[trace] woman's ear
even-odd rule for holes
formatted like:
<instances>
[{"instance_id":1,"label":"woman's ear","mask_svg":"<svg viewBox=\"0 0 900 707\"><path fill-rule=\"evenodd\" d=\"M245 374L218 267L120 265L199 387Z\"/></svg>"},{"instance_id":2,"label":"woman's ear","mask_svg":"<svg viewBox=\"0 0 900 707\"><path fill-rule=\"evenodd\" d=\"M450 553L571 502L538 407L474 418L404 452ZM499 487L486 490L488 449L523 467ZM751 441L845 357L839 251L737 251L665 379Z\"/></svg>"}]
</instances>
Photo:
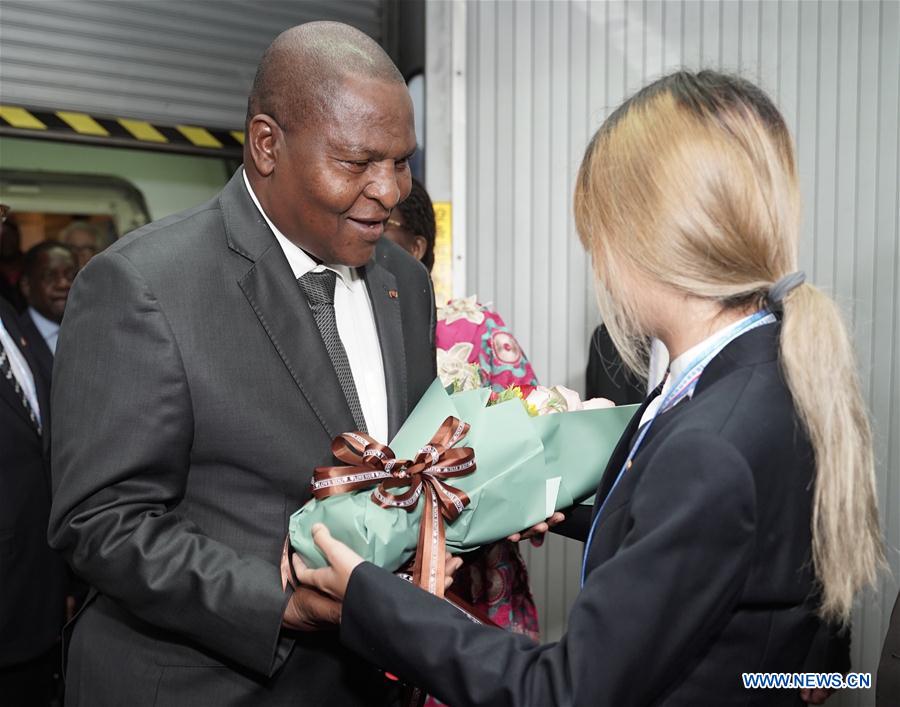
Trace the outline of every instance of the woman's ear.
<instances>
[{"instance_id":1,"label":"woman's ear","mask_svg":"<svg viewBox=\"0 0 900 707\"><path fill-rule=\"evenodd\" d=\"M421 261L427 250L427 241L422 235L415 235L413 238L413 246L411 252L416 259Z\"/></svg>"},{"instance_id":2,"label":"woman's ear","mask_svg":"<svg viewBox=\"0 0 900 707\"><path fill-rule=\"evenodd\" d=\"M257 114L250 119L246 137L249 154L256 172L262 176L267 177L274 171L277 159L276 144L281 135L280 127L271 117L265 114Z\"/></svg>"}]
</instances>

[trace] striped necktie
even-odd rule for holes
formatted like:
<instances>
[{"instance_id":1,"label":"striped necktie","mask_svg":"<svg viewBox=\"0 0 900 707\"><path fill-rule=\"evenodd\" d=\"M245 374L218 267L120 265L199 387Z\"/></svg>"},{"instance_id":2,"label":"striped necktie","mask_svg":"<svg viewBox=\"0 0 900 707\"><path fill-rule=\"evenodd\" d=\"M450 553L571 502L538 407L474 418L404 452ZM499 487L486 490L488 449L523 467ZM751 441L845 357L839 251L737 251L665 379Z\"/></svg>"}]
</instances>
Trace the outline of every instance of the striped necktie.
<instances>
[{"instance_id":1,"label":"striped necktie","mask_svg":"<svg viewBox=\"0 0 900 707\"><path fill-rule=\"evenodd\" d=\"M348 404L358 431L367 432L366 424L349 361L338 331L334 303L334 297L337 273L328 269L318 272L310 271L299 278L298 283L308 302Z\"/></svg>"}]
</instances>

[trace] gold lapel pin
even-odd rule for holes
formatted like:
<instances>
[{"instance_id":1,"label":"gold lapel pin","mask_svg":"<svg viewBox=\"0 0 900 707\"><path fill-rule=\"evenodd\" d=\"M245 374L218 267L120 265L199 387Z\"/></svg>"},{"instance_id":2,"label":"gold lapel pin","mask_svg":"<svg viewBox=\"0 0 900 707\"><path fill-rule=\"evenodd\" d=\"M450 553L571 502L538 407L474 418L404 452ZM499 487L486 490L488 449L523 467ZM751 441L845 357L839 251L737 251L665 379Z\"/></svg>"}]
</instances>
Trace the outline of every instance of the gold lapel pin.
<instances>
[{"instance_id":1,"label":"gold lapel pin","mask_svg":"<svg viewBox=\"0 0 900 707\"><path fill-rule=\"evenodd\" d=\"M394 289L390 289L392 290L388 290L388 296L392 299L398 299L399 295L398 291Z\"/></svg>"},{"instance_id":2,"label":"gold lapel pin","mask_svg":"<svg viewBox=\"0 0 900 707\"><path fill-rule=\"evenodd\" d=\"M27 346L27 342L23 335L21 338L20 336L20 343L22 348L28 347Z\"/></svg>"}]
</instances>

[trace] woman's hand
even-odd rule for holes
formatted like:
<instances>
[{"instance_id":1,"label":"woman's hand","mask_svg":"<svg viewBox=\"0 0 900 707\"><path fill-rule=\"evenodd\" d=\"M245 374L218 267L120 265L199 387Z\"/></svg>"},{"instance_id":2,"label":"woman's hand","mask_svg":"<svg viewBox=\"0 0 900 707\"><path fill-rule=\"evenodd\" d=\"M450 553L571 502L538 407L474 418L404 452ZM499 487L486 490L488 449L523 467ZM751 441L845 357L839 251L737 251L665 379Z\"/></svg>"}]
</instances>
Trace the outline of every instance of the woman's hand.
<instances>
[{"instance_id":1,"label":"woman's hand","mask_svg":"<svg viewBox=\"0 0 900 707\"><path fill-rule=\"evenodd\" d=\"M526 530L510 535L507 539L512 542L518 542L525 539L531 539L533 545L540 546L543 542L544 538L544 534L548 532L550 528L560 523L565 519L565 515L560 512L554 512L550 517Z\"/></svg>"},{"instance_id":2,"label":"woman's hand","mask_svg":"<svg viewBox=\"0 0 900 707\"><path fill-rule=\"evenodd\" d=\"M333 538L325 525L317 522L312 528L313 541L328 561L329 566L317 569L312 569L306 566L298 554L293 554L290 560L299 585L294 585L296 590L312 591L337 602L343 601L352 571L364 561L360 556L342 542ZM309 622L340 622L340 612L333 612L333 602L321 603L322 615L310 615L304 618ZM462 564L462 559L445 553L445 590L452 582L453 574ZM317 605L305 606L307 613L315 611Z\"/></svg>"}]
</instances>

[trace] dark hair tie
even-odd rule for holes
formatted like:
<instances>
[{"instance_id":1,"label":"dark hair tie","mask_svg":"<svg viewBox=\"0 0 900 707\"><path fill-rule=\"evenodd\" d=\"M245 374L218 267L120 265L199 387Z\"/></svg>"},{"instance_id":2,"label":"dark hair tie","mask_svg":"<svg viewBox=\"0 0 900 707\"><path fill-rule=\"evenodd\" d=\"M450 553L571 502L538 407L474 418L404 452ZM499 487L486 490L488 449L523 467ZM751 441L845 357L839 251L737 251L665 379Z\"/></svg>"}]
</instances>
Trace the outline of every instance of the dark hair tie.
<instances>
[{"instance_id":1,"label":"dark hair tie","mask_svg":"<svg viewBox=\"0 0 900 707\"><path fill-rule=\"evenodd\" d=\"M769 310L773 312L779 312L783 311L783 303L786 296L796 288L804 283L806 279L806 274L802 271L796 271L781 278L772 285L769 289L766 296L766 305Z\"/></svg>"}]
</instances>

